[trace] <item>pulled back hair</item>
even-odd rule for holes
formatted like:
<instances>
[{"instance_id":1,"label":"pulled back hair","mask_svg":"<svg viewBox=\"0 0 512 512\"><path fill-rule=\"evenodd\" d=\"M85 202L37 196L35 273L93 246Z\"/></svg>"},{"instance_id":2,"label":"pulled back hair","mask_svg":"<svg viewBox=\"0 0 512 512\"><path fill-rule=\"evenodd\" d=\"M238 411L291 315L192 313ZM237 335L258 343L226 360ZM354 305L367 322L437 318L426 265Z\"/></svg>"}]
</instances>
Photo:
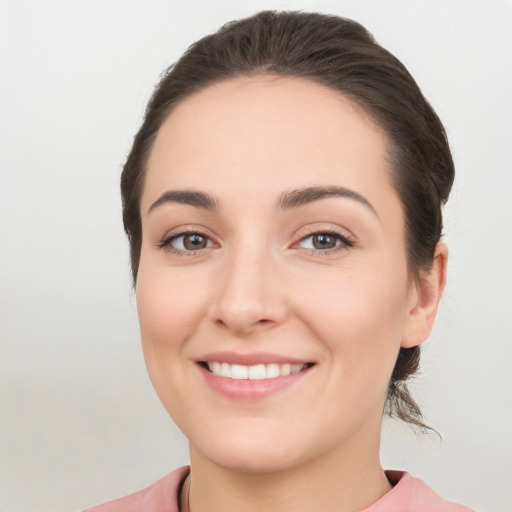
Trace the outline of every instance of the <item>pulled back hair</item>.
<instances>
[{"instance_id":1,"label":"pulled back hair","mask_svg":"<svg viewBox=\"0 0 512 512\"><path fill-rule=\"evenodd\" d=\"M388 154L391 165L391 180L401 200L404 211L408 270L415 279L420 279L420 271L430 271L436 245L442 234L442 206L448 198L454 178L454 167L444 128L412 77L400 61L376 42L371 34L361 25L353 21L335 16L314 13L265 11L248 18L226 24L218 31L201 39L192 45L177 62L165 71L148 104L143 123L137 134L122 173L121 182L124 227L129 240L133 280L136 284L142 239L140 205L147 162L158 131L175 106L187 97L213 84L241 76L268 75L308 79L340 93L359 106L381 126L388 138ZM407 380L419 370L420 346L409 348L401 348L389 383L386 412L422 429L426 428L420 409L407 388Z\"/></svg>"}]
</instances>

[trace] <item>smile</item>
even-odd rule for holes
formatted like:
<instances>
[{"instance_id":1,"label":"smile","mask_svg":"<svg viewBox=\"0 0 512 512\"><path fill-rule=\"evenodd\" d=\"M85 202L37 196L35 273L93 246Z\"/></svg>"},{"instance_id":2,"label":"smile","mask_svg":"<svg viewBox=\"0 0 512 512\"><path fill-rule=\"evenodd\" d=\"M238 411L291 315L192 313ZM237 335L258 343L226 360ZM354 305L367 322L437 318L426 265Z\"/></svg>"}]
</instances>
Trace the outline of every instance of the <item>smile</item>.
<instances>
[{"instance_id":1,"label":"smile","mask_svg":"<svg viewBox=\"0 0 512 512\"><path fill-rule=\"evenodd\" d=\"M316 363L287 356L268 353L255 353L247 354L223 351L203 355L195 361L204 381L211 390L230 400L251 402L262 400L296 386L310 375Z\"/></svg>"},{"instance_id":2,"label":"smile","mask_svg":"<svg viewBox=\"0 0 512 512\"><path fill-rule=\"evenodd\" d=\"M238 380L255 380L274 379L280 377L284 377L296 374L310 367L311 363L303 364L291 364L287 363L283 364L272 363L268 364L259 364L248 366L244 365L215 362L205 362L205 367L212 373L217 376Z\"/></svg>"}]
</instances>

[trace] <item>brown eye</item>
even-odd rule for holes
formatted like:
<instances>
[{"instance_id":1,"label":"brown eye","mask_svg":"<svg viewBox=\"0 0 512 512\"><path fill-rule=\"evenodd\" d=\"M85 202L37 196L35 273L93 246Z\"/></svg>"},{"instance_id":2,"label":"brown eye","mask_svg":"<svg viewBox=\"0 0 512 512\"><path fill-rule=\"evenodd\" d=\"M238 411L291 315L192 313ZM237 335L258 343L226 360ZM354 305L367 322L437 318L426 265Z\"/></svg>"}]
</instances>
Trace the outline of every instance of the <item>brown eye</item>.
<instances>
[{"instance_id":1,"label":"brown eye","mask_svg":"<svg viewBox=\"0 0 512 512\"><path fill-rule=\"evenodd\" d=\"M310 234L301 240L298 245L302 248L311 250L312 251L319 251L319 254L322 254L321 251L325 251L336 250L345 248L346 249L353 247L353 242L347 237L341 234L327 231L328 232L319 232Z\"/></svg>"},{"instance_id":2,"label":"brown eye","mask_svg":"<svg viewBox=\"0 0 512 512\"><path fill-rule=\"evenodd\" d=\"M198 251L203 249L212 247L214 245L208 236L199 233L195 233L183 233L174 236L161 244L160 247L166 248L172 252L189 252Z\"/></svg>"},{"instance_id":3,"label":"brown eye","mask_svg":"<svg viewBox=\"0 0 512 512\"><path fill-rule=\"evenodd\" d=\"M202 249L206 247L208 242L208 238L202 235L194 233L183 235L183 247L187 250L193 251L194 250Z\"/></svg>"},{"instance_id":4,"label":"brown eye","mask_svg":"<svg viewBox=\"0 0 512 512\"><path fill-rule=\"evenodd\" d=\"M315 249L329 249L333 248L337 245L339 241L339 237L326 233L322 233L318 234L312 235L312 244Z\"/></svg>"}]
</instances>

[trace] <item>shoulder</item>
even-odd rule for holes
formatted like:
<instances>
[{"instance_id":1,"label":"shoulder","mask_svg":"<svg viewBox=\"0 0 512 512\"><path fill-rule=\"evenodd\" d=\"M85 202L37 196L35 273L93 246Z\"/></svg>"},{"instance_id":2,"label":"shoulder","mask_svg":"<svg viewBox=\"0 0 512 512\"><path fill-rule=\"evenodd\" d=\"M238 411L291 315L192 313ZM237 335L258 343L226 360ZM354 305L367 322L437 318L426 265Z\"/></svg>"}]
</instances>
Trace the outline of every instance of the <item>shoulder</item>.
<instances>
[{"instance_id":1,"label":"shoulder","mask_svg":"<svg viewBox=\"0 0 512 512\"><path fill-rule=\"evenodd\" d=\"M387 478L394 484L393 489L363 512L396 512L396 510L407 510L407 512L473 512L470 508L451 502L446 501L437 494L422 480L405 472L397 471L386 471ZM83 512L134 512L159 512L164 509L170 512L178 512L178 496L181 485L190 470L187 465L172 472L145 489L115 500L84 510Z\"/></svg>"},{"instance_id":2,"label":"shoulder","mask_svg":"<svg viewBox=\"0 0 512 512\"><path fill-rule=\"evenodd\" d=\"M181 485L190 470L189 466L185 466L175 470L145 489L115 500L84 510L83 512L118 512L121 510L124 512L160 512L164 510L171 512L178 512L178 496Z\"/></svg>"},{"instance_id":3,"label":"shoulder","mask_svg":"<svg viewBox=\"0 0 512 512\"><path fill-rule=\"evenodd\" d=\"M470 508L451 502L445 500L436 493L422 480L402 471L386 471L387 477L394 486L392 490L363 512L394 512L397 510L406 510L409 512L473 512Z\"/></svg>"}]
</instances>

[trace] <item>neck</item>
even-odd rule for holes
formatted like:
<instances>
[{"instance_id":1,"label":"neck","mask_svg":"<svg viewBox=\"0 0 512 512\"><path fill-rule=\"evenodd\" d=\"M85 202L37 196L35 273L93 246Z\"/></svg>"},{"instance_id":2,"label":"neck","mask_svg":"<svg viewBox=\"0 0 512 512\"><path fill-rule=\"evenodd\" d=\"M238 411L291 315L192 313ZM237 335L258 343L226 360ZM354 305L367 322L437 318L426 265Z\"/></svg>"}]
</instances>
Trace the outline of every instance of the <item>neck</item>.
<instances>
[{"instance_id":1,"label":"neck","mask_svg":"<svg viewBox=\"0 0 512 512\"><path fill-rule=\"evenodd\" d=\"M364 451L341 447L305 463L286 469L274 472L238 472L217 465L203 456L191 446L191 467L190 512L231 512L243 510L249 512L264 510L270 512L310 512L321 510L325 512L354 512L363 510L376 501L392 488L381 467L379 457L379 442L374 444L365 446Z\"/></svg>"}]
</instances>

